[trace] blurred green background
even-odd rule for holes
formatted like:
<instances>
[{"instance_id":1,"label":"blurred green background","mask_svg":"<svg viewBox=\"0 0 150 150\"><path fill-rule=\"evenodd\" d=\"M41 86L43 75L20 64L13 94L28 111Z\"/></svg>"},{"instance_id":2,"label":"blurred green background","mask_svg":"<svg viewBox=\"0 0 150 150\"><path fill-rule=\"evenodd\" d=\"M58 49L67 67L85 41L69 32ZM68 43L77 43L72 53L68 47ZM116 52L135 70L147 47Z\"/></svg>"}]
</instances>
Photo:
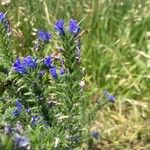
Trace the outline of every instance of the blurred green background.
<instances>
[{"instance_id":1,"label":"blurred green background","mask_svg":"<svg viewBox=\"0 0 150 150\"><path fill-rule=\"evenodd\" d=\"M92 127L100 131L101 139L95 142L95 147L92 149L115 150L150 150L150 1L148 0L1 0L0 11L6 12L12 27L13 31L15 51L18 55L25 55L32 52L35 39L36 41L36 30L43 29L54 32L53 25L57 19L64 18L67 23L71 17L79 21L83 20L80 25L83 30L88 30L87 34L82 36L82 64L86 69L87 76L85 77L87 94L89 94L93 102L102 97L102 90L106 89L116 97L116 101L115 105L106 106L104 109L97 112L99 117ZM55 38L54 40L52 44L55 44Z\"/></svg>"}]
</instances>

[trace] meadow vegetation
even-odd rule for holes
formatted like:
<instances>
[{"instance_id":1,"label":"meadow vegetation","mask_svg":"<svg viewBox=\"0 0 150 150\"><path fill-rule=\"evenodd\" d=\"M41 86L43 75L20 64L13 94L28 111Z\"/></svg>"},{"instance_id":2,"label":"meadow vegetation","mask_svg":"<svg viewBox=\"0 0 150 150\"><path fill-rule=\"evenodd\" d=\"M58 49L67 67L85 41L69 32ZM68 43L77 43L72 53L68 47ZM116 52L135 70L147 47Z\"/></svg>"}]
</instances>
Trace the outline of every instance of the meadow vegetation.
<instances>
[{"instance_id":1,"label":"meadow vegetation","mask_svg":"<svg viewBox=\"0 0 150 150\"><path fill-rule=\"evenodd\" d=\"M110 103L101 109L97 110L96 115L97 119L91 125L91 129L99 132L100 136L97 140L89 141L90 149L115 150L150 150L150 1L148 0L68 0L12 0L8 3L4 0L2 0L0 7L0 12L7 12L7 17L11 24L14 38L13 47L17 56L23 56L30 55L35 45L37 36L36 34L38 29L45 29L49 31L53 30L55 21L62 18L67 22L69 22L70 18L76 19L80 24L82 31L85 31L81 38L81 43L83 43L81 53L82 65L85 69L86 74L85 79L85 86L86 96L91 100L93 104L104 99L103 91L106 90L114 96L115 96L115 103ZM47 47L46 55L51 52L51 45L57 46L55 39L51 43L50 47Z\"/></svg>"}]
</instances>

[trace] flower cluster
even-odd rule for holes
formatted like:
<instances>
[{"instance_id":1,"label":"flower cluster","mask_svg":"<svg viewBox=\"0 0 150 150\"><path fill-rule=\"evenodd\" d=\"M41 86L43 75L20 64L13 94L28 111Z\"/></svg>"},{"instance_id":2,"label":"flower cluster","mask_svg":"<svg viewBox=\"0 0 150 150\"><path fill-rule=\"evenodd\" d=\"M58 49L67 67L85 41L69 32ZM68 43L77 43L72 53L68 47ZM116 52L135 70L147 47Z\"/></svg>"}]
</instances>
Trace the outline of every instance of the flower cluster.
<instances>
[{"instance_id":1,"label":"flower cluster","mask_svg":"<svg viewBox=\"0 0 150 150\"><path fill-rule=\"evenodd\" d=\"M76 20L70 19L69 28L69 32L73 34L74 36L78 35L79 31L80 33L80 28Z\"/></svg>"},{"instance_id":2,"label":"flower cluster","mask_svg":"<svg viewBox=\"0 0 150 150\"><path fill-rule=\"evenodd\" d=\"M20 59L16 59L15 63L13 65L13 70L18 73L23 75L28 73L28 71L32 69L32 70L36 68L37 66L36 58L35 60L33 57L29 56L25 57L22 60L22 62ZM48 57L45 57L43 61L43 65L48 69L49 69L49 71L53 78L56 79L58 78L56 67L53 64L52 66L52 61L54 58L50 56L46 56ZM44 71L40 71L38 75L40 79L44 74L46 72L43 70ZM63 75L65 72L64 68L61 68L60 71L60 75Z\"/></svg>"},{"instance_id":3,"label":"flower cluster","mask_svg":"<svg viewBox=\"0 0 150 150\"><path fill-rule=\"evenodd\" d=\"M12 73L14 78L18 80L14 87L14 92L17 91L14 95L19 94L19 98L20 96L23 101L22 102L18 99L16 100L15 105L16 106L12 113L14 117L12 118L16 121L20 121L24 119L24 125L26 126L28 122L30 126L35 130L39 127L50 127L52 132L58 132L52 130L55 125L58 131L62 130L62 134L66 135L63 139L65 143L68 143L65 148L60 144L60 149L65 149L66 148L73 149L79 146L83 139L81 131L86 125L82 123L81 118L85 118L84 122L86 122L85 104L85 100L83 95L82 95L84 83L83 78L84 75L81 68L79 63L80 57L81 42L79 34L80 30L79 24L75 19L70 19L69 23L67 28L65 28L63 19L61 19L56 21L54 27L56 31L60 36L60 41L59 43L62 48L58 48L57 51L49 55L44 55L42 49L46 48L46 46L52 38L52 34L46 31L42 30L38 30L38 36L36 41L35 50L41 50L39 51L33 51L35 57L29 55L21 59L19 58L16 59L12 67L13 71L21 75L19 76ZM15 134L15 140L14 144L15 148L26 148L30 143L28 139L23 136L19 134ZM98 140L100 139L100 135L98 131L92 131L91 135L94 139ZM115 98L107 92L105 90L105 95L110 101L114 102ZM3 22L6 14L0 14L0 21ZM11 132L11 125L6 128L7 133ZM49 79L47 73L51 74L51 75L54 80ZM63 129L68 126L70 129Z\"/></svg>"},{"instance_id":4,"label":"flower cluster","mask_svg":"<svg viewBox=\"0 0 150 150\"><path fill-rule=\"evenodd\" d=\"M2 12L0 12L0 23L2 23L7 31L7 34L10 35L11 34L11 30L9 22L6 18L6 14L5 14Z\"/></svg>"},{"instance_id":5,"label":"flower cluster","mask_svg":"<svg viewBox=\"0 0 150 150\"><path fill-rule=\"evenodd\" d=\"M58 78L56 70L56 67L52 65L52 57L51 56L47 56L44 60L44 62L43 62L45 66L45 67L49 69L50 73L54 79L57 79Z\"/></svg>"},{"instance_id":6,"label":"flower cluster","mask_svg":"<svg viewBox=\"0 0 150 150\"><path fill-rule=\"evenodd\" d=\"M36 115L37 116L33 116L31 119L31 125L34 126L38 124L41 120L44 120L42 118Z\"/></svg>"},{"instance_id":7,"label":"flower cluster","mask_svg":"<svg viewBox=\"0 0 150 150\"><path fill-rule=\"evenodd\" d=\"M51 33L42 31L40 30L38 33L38 39L44 42L45 43L49 41L52 37Z\"/></svg>"},{"instance_id":8,"label":"flower cluster","mask_svg":"<svg viewBox=\"0 0 150 150\"><path fill-rule=\"evenodd\" d=\"M16 59L15 63L13 65L13 70L20 74L27 74L29 69L34 69L38 66L37 65L36 59L32 58L32 56L26 56L28 57L24 57L22 60L22 62L20 59Z\"/></svg>"},{"instance_id":9,"label":"flower cluster","mask_svg":"<svg viewBox=\"0 0 150 150\"><path fill-rule=\"evenodd\" d=\"M16 102L16 108L13 112L13 115L16 117L18 117L20 114L23 108L23 106L21 102L17 99Z\"/></svg>"},{"instance_id":10,"label":"flower cluster","mask_svg":"<svg viewBox=\"0 0 150 150\"><path fill-rule=\"evenodd\" d=\"M76 20L72 19L70 19L68 30L73 36L74 34L74 37L77 36L80 31L80 29L79 25ZM55 28L59 35L65 35L64 22L64 21L65 20L61 19L57 21L56 20L55 27Z\"/></svg>"},{"instance_id":11,"label":"flower cluster","mask_svg":"<svg viewBox=\"0 0 150 150\"><path fill-rule=\"evenodd\" d=\"M25 150L30 149L30 142L28 138L24 136L17 134L15 134L14 142L15 144L14 143L15 149L27 149Z\"/></svg>"},{"instance_id":12,"label":"flower cluster","mask_svg":"<svg viewBox=\"0 0 150 150\"><path fill-rule=\"evenodd\" d=\"M72 19L70 19L69 23L69 27L68 25L67 30L65 30L64 25L64 20L62 19L58 20L57 20L54 26L56 31L60 36L63 35L61 36L66 36L66 32L67 33L69 32L73 37L74 38L78 35L81 29L80 30L79 24L76 20ZM78 39L74 42L76 42L76 58L79 63L80 60L80 56L81 44L80 39Z\"/></svg>"},{"instance_id":13,"label":"flower cluster","mask_svg":"<svg viewBox=\"0 0 150 150\"><path fill-rule=\"evenodd\" d=\"M58 78L56 70L56 67L52 67L51 69L50 67L50 72L53 78L56 79Z\"/></svg>"},{"instance_id":14,"label":"flower cluster","mask_svg":"<svg viewBox=\"0 0 150 150\"><path fill-rule=\"evenodd\" d=\"M14 149L22 149L27 150L27 149L29 150L31 148L31 144L29 140L26 136L20 135L21 133L22 135L23 129L22 131L22 126L19 124L16 125L16 127L14 127L10 124L6 124L4 130L4 132L5 134L10 136L11 138L12 136L12 140L14 147Z\"/></svg>"},{"instance_id":15,"label":"flower cluster","mask_svg":"<svg viewBox=\"0 0 150 150\"><path fill-rule=\"evenodd\" d=\"M57 21L56 20L55 27L55 28L59 35L65 35L64 26L64 21L65 20L61 19Z\"/></svg>"},{"instance_id":16,"label":"flower cluster","mask_svg":"<svg viewBox=\"0 0 150 150\"><path fill-rule=\"evenodd\" d=\"M52 57L51 56L47 56L47 58L46 56L43 62L44 64L47 68L51 68L52 66Z\"/></svg>"},{"instance_id":17,"label":"flower cluster","mask_svg":"<svg viewBox=\"0 0 150 150\"><path fill-rule=\"evenodd\" d=\"M0 13L0 22L2 22L2 24L5 19L5 14L1 12Z\"/></svg>"},{"instance_id":18,"label":"flower cluster","mask_svg":"<svg viewBox=\"0 0 150 150\"><path fill-rule=\"evenodd\" d=\"M42 46L43 46L50 41L51 38L52 40L52 36L51 33L43 31L44 30L39 30L38 33L38 38L34 46L34 50L38 51L36 50L40 49L40 42L42 42Z\"/></svg>"}]
</instances>

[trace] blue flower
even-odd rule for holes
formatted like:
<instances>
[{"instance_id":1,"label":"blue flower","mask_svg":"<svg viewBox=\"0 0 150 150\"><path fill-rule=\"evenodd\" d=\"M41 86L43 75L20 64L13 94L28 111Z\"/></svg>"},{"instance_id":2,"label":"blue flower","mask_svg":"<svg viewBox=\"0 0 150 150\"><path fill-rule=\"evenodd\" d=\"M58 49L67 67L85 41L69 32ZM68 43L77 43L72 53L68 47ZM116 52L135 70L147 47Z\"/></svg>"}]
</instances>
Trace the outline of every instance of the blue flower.
<instances>
[{"instance_id":1,"label":"blue flower","mask_svg":"<svg viewBox=\"0 0 150 150\"><path fill-rule=\"evenodd\" d=\"M65 69L63 68L61 68L60 71L60 75L63 75L65 73Z\"/></svg>"},{"instance_id":2,"label":"blue flower","mask_svg":"<svg viewBox=\"0 0 150 150\"><path fill-rule=\"evenodd\" d=\"M23 108L23 106L21 102L20 102L17 98L16 102L15 106L16 104L16 108L13 112L13 115L16 117L18 117L20 114Z\"/></svg>"},{"instance_id":3,"label":"blue flower","mask_svg":"<svg viewBox=\"0 0 150 150\"><path fill-rule=\"evenodd\" d=\"M38 38L41 40L45 43L49 41L52 37L51 33L42 31L39 31L38 34Z\"/></svg>"},{"instance_id":4,"label":"blue flower","mask_svg":"<svg viewBox=\"0 0 150 150\"><path fill-rule=\"evenodd\" d=\"M23 107L22 103L17 99L16 102L16 107L20 113L22 111Z\"/></svg>"},{"instance_id":5,"label":"blue flower","mask_svg":"<svg viewBox=\"0 0 150 150\"><path fill-rule=\"evenodd\" d=\"M13 67L14 71L15 71L21 74L26 74L27 72L27 70L21 62L20 59L16 59L15 64L14 62Z\"/></svg>"},{"instance_id":6,"label":"blue flower","mask_svg":"<svg viewBox=\"0 0 150 150\"><path fill-rule=\"evenodd\" d=\"M13 67L14 71L15 71L21 74L27 74L28 73L28 69L33 69L37 67L36 59L35 59L30 56L26 56L28 57L23 58L22 61L20 59L16 59L15 64L14 62Z\"/></svg>"},{"instance_id":7,"label":"blue flower","mask_svg":"<svg viewBox=\"0 0 150 150\"><path fill-rule=\"evenodd\" d=\"M56 70L56 67L52 67L51 69L50 67L50 72L53 78L56 79L58 78Z\"/></svg>"},{"instance_id":8,"label":"blue flower","mask_svg":"<svg viewBox=\"0 0 150 150\"><path fill-rule=\"evenodd\" d=\"M46 67L49 68L53 66L51 66L52 64L52 57L51 56L47 56L44 60L44 62L43 62Z\"/></svg>"},{"instance_id":9,"label":"blue flower","mask_svg":"<svg viewBox=\"0 0 150 150\"><path fill-rule=\"evenodd\" d=\"M4 129L4 133L8 135L12 134L13 129L11 124L6 124Z\"/></svg>"},{"instance_id":10,"label":"blue flower","mask_svg":"<svg viewBox=\"0 0 150 150\"><path fill-rule=\"evenodd\" d=\"M17 109L16 108L13 112L13 115L16 117L18 117L20 114L19 110Z\"/></svg>"},{"instance_id":11,"label":"blue flower","mask_svg":"<svg viewBox=\"0 0 150 150\"><path fill-rule=\"evenodd\" d=\"M114 103L115 101L115 97L108 92L109 91L104 90L103 92L106 98L110 101Z\"/></svg>"},{"instance_id":12,"label":"blue flower","mask_svg":"<svg viewBox=\"0 0 150 150\"><path fill-rule=\"evenodd\" d=\"M69 28L69 32L73 34L74 36L78 36L76 35L80 32L80 28L77 21L73 19L70 19Z\"/></svg>"},{"instance_id":13,"label":"blue flower","mask_svg":"<svg viewBox=\"0 0 150 150\"><path fill-rule=\"evenodd\" d=\"M36 59L34 59L30 56L26 56L28 57L25 57L22 61L23 66L28 69L31 68L33 69L37 67Z\"/></svg>"},{"instance_id":14,"label":"blue flower","mask_svg":"<svg viewBox=\"0 0 150 150\"><path fill-rule=\"evenodd\" d=\"M20 134L15 134L15 141L14 139L15 144L13 145L15 145L15 149L27 149L25 150L30 149L30 143L28 138L24 136L18 135Z\"/></svg>"},{"instance_id":15,"label":"blue flower","mask_svg":"<svg viewBox=\"0 0 150 150\"><path fill-rule=\"evenodd\" d=\"M11 33L11 29L10 24L6 17L5 16L7 15L2 12L0 12L0 21L4 26L7 32L7 34L9 37Z\"/></svg>"},{"instance_id":16,"label":"blue flower","mask_svg":"<svg viewBox=\"0 0 150 150\"><path fill-rule=\"evenodd\" d=\"M2 12L0 12L0 22L2 22L2 24L5 18L5 14Z\"/></svg>"},{"instance_id":17,"label":"blue flower","mask_svg":"<svg viewBox=\"0 0 150 150\"><path fill-rule=\"evenodd\" d=\"M40 117L38 116L33 116L31 120L31 125L34 126L38 124L40 120Z\"/></svg>"},{"instance_id":18,"label":"blue flower","mask_svg":"<svg viewBox=\"0 0 150 150\"><path fill-rule=\"evenodd\" d=\"M55 28L59 35L65 35L64 28L64 20L62 19L58 20L57 20L54 26L55 26Z\"/></svg>"}]
</instances>

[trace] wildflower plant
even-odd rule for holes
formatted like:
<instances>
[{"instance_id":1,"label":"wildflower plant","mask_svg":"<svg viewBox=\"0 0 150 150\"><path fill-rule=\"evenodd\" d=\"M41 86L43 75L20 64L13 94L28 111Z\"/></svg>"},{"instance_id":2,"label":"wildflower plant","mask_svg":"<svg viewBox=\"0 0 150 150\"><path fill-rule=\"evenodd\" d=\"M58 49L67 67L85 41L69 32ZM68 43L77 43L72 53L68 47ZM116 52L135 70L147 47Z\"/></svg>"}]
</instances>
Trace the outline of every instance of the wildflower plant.
<instances>
[{"instance_id":1,"label":"wildflower plant","mask_svg":"<svg viewBox=\"0 0 150 150\"><path fill-rule=\"evenodd\" d=\"M41 55L41 51L53 40L51 32L40 30L37 35L37 40L31 55L28 55L20 57L12 53L8 44L11 40L9 35L10 31L10 27L6 18L6 14L0 12L0 20L3 29L0 47L1 55L0 59L4 60L5 62L1 68L1 74L3 74L3 80L1 80L1 89L3 89L1 93L2 104L1 119L2 120L1 125L6 129L7 127L7 133L11 131L10 136L13 142L14 147L23 148L35 146L41 149L72 149L81 148L89 134L88 127L90 121L89 117L90 101L85 97L84 92L80 83L84 81L84 73L81 66L81 55L80 57L81 46L80 35L81 29L78 22L72 18L66 27L63 19L57 20L54 26L55 34L52 35L58 37L58 43L60 47L53 53L46 55ZM18 123L22 125L22 131L16 132L12 131ZM36 142L40 140L40 144L38 146ZM1 141L2 145L6 145L4 141ZM3 72L4 68L6 68L7 72ZM1 48L5 44L5 49Z\"/></svg>"},{"instance_id":2,"label":"wildflower plant","mask_svg":"<svg viewBox=\"0 0 150 150\"><path fill-rule=\"evenodd\" d=\"M4 81L4 80L8 75L8 69L12 68L11 67L11 65L13 61L14 56L13 55L12 47L13 43L11 37L11 27L9 22L7 18L6 17L6 13L0 12L0 63L1 61L0 66L0 96L2 95L4 91L4 87L3 87L6 83L3 85Z\"/></svg>"}]
</instances>

